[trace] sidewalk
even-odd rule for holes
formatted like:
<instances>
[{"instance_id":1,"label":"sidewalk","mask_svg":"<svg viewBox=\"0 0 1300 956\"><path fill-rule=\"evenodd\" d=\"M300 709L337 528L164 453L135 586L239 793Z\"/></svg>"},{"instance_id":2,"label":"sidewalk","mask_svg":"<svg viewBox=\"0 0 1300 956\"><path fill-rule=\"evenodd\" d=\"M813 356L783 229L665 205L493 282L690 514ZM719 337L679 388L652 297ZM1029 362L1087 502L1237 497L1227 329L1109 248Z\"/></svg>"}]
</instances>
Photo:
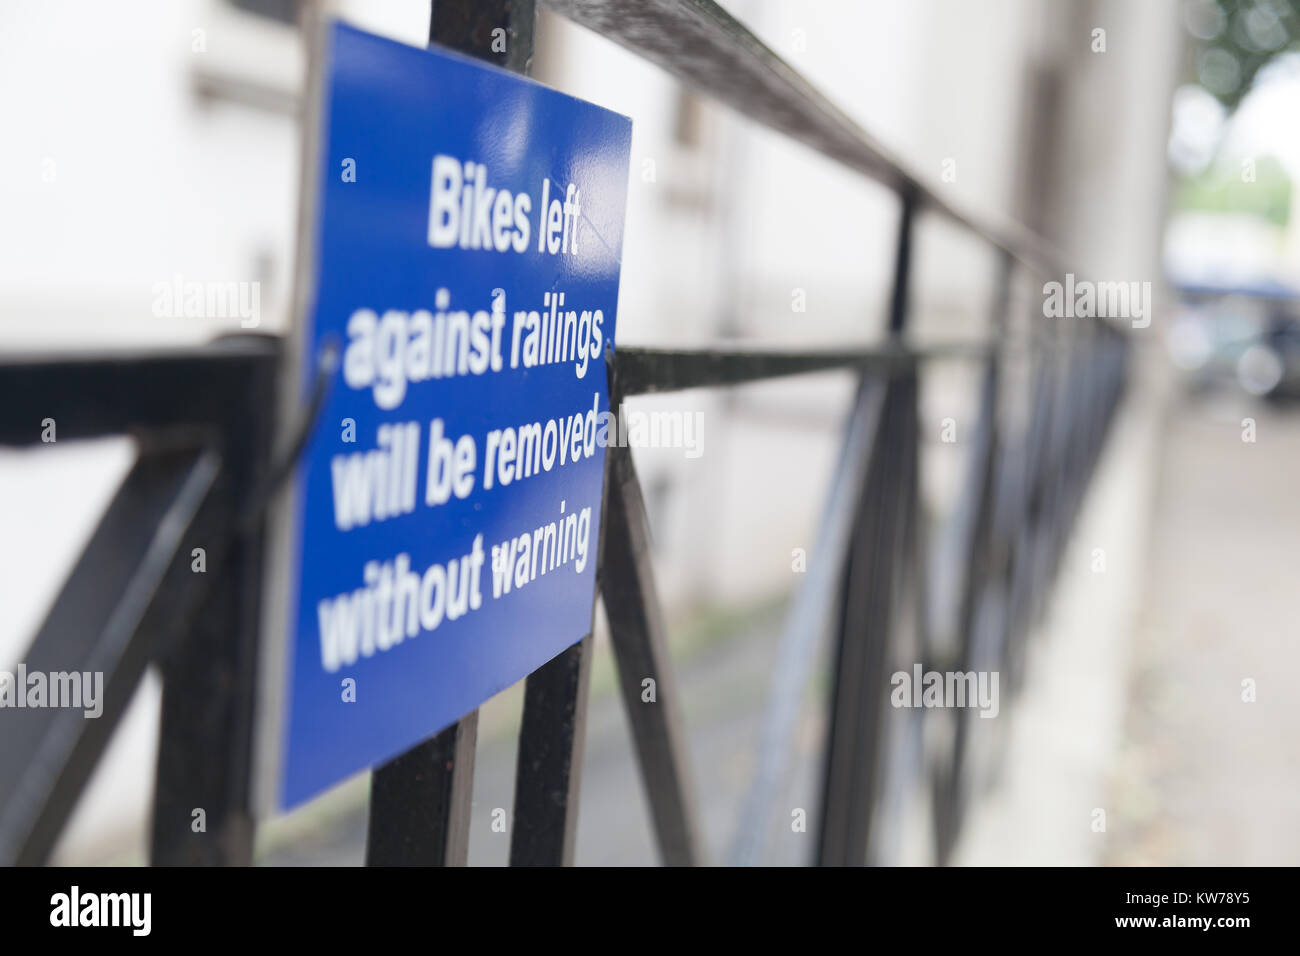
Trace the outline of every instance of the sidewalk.
<instances>
[{"instance_id":1,"label":"sidewalk","mask_svg":"<svg viewBox=\"0 0 1300 956\"><path fill-rule=\"evenodd\" d=\"M1133 672L1124 741L1111 798L1115 806L1105 862L1117 864L1215 865L1296 865L1300 859L1300 702L1294 678L1300 667L1300 643L1296 639L1300 589L1296 574L1300 532L1300 414L1227 395L1204 400L1183 398L1173 406L1166 425L1145 600L1133 646ZM1256 443L1242 441L1242 418L1256 420ZM1247 681L1254 681L1255 702L1245 701Z\"/></svg>"},{"instance_id":2,"label":"sidewalk","mask_svg":"<svg viewBox=\"0 0 1300 956\"><path fill-rule=\"evenodd\" d=\"M1025 696L1015 705L1002 767L971 819L956 860L965 864L1136 865L1295 865L1300 859L1297 792L1300 788L1300 704L1292 680L1300 665L1300 644L1294 637L1300 596L1294 572L1300 531L1300 413L1277 410L1230 392L1210 398L1193 398L1176 387L1151 354L1135 380L1139 386L1110 442L1071 543L1049 614L1034 644ZM1107 571L1094 575L1087 562L1093 547L1106 548ZM1242 418L1255 418L1257 442L1242 442ZM1256 702L1243 702L1243 680L1255 680ZM1097 810L1105 810L1105 832L1094 829Z\"/></svg>"}]
</instances>

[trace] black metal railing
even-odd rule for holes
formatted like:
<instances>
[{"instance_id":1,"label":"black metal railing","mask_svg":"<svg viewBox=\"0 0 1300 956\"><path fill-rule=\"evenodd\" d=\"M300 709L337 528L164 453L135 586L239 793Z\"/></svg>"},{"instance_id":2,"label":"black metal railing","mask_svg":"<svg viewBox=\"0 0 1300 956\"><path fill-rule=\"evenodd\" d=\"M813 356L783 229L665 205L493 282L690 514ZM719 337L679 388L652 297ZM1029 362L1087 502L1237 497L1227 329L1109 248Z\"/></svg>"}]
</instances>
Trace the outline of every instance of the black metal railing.
<instances>
[{"instance_id":1,"label":"black metal railing","mask_svg":"<svg viewBox=\"0 0 1300 956\"><path fill-rule=\"evenodd\" d=\"M962 670L991 665L1018 682L1026 636L1041 608L1127 377L1127 340L1106 322L1038 323L1022 342L1009 333L1015 277L1064 274L1058 253L1015 223L965 211L934 192L712 0L545 0L552 8L660 65L683 82L895 191L901 201L887 339L876 347L810 351L616 349L609 364L611 408L627 396L740 383L839 369L859 381L809 568L790 609L754 775L728 861L757 863L782 789L812 650L829 640L833 677L814 863L872 862L881 796L889 787L888 675L901 658ZM182 352L0 360L0 444L35 444L44 418L57 419L60 439L120 433L136 437L141 453L27 653L29 667L70 663L105 673L105 714L96 722L53 709L9 711L0 738L0 863L43 863L149 662L161 665L164 694L151 853L154 864L248 864L254 833L250 788L261 596L262 513L270 487L297 447L273 448L276 383L286 373L280 342L240 336ZM651 563L641 488L629 448L609 447L597 579L661 860L674 866L706 863L673 671ZM573 855L593 641L590 635L527 677L518 755L510 859L514 865L568 864ZM476 713L372 773L367 864L464 864L478 717ZM982 343L917 348L907 343L915 224L922 213L934 213L968 230L1001 254L990 333ZM974 436L948 550L927 549L921 542L919 387L924 369L947 361L976 362L982 371ZM533 0L434 0L430 41L526 72L532 59ZM969 718L957 713L951 745L931 776L937 861L949 860L966 806ZM926 581L945 574L958 583L954 643L933 640ZM1006 370L1011 359L1032 371L1027 390L1007 387ZM1017 427L1001 409L1018 390L1026 420ZM658 686L655 706L641 704L641 681L650 676ZM208 573L191 573L191 548L206 548ZM495 27L508 29L507 54L490 50ZM206 808L207 832L189 827L193 807Z\"/></svg>"}]
</instances>

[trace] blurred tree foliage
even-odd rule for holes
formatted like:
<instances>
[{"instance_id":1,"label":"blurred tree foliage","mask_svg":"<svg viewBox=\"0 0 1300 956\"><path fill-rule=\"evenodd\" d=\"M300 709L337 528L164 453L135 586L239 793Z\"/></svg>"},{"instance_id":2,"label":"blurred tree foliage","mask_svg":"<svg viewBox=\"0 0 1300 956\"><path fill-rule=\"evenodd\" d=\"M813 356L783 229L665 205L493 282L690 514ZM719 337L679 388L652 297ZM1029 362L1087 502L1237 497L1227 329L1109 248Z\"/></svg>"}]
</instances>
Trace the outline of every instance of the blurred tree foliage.
<instances>
[{"instance_id":1,"label":"blurred tree foliage","mask_svg":"<svg viewBox=\"0 0 1300 956\"><path fill-rule=\"evenodd\" d=\"M1193 78L1216 97L1231 112L1249 90L1258 71L1281 53L1300 50L1300 0L1187 0L1184 9L1184 24L1189 33L1201 42L1193 47L1190 67Z\"/></svg>"},{"instance_id":2,"label":"blurred tree foliage","mask_svg":"<svg viewBox=\"0 0 1300 956\"><path fill-rule=\"evenodd\" d=\"M1264 156L1257 160L1243 160L1241 166L1231 163L1218 163L1200 175L1178 183L1174 197L1174 207L1181 210L1216 213L1233 213L1253 216L1284 227L1289 219L1293 185L1283 165L1274 156Z\"/></svg>"}]
</instances>

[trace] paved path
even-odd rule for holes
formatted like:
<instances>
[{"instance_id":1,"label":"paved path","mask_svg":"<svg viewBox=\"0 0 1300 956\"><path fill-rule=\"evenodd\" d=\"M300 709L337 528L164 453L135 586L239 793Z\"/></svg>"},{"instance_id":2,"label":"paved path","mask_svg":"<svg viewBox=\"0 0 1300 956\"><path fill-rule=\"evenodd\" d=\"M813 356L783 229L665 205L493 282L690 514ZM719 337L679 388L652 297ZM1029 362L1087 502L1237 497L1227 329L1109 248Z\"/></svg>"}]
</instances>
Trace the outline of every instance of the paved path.
<instances>
[{"instance_id":1,"label":"paved path","mask_svg":"<svg viewBox=\"0 0 1300 956\"><path fill-rule=\"evenodd\" d=\"M1147 364L1145 381L1113 439L1070 546L1045 626L1034 643L1026 692L1013 708L1006 755L959 848L958 862L992 864L1247 865L1300 863L1300 697L1294 689L1300 654L1300 413L1269 408L1233 394L1197 399L1167 385L1159 365ZM1107 572L1095 576L1087 564L1093 546L1107 549ZM1255 418L1257 442L1242 442L1242 420ZM1242 701L1242 680L1256 681L1256 702ZM1106 811L1105 832L1093 829L1095 810Z\"/></svg>"},{"instance_id":2,"label":"paved path","mask_svg":"<svg viewBox=\"0 0 1300 956\"><path fill-rule=\"evenodd\" d=\"M1115 806L1106 861L1120 864L1271 865L1300 863L1300 698L1295 687L1300 665L1300 443L1300 412L1277 410L1231 397L1176 402L1167 418L1144 606L1134 638L1130 704L1111 797ZM1256 442L1242 442L1242 418L1256 419ZM1256 702L1243 702L1243 680L1255 681Z\"/></svg>"}]
</instances>

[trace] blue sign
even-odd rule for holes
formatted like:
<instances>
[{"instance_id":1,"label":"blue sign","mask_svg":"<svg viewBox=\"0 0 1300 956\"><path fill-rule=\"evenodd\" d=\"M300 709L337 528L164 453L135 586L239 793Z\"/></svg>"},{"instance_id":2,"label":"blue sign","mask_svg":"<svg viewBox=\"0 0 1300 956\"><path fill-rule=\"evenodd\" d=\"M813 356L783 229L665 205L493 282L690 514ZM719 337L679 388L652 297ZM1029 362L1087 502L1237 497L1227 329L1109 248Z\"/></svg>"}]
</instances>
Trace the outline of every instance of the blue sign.
<instances>
[{"instance_id":1,"label":"blue sign","mask_svg":"<svg viewBox=\"0 0 1300 956\"><path fill-rule=\"evenodd\" d=\"M335 24L328 31L312 259L314 297L304 328L303 387L332 344L340 360L322 413L296 474L293 547L289 584L289 638L277 803L295 805L357 771L384 762L451 724L585 636L591 628L606 440L610 427L604 351L614 336L631 130L629 119L458 54L409 47Z\"/></svg>"}]
</instances>

